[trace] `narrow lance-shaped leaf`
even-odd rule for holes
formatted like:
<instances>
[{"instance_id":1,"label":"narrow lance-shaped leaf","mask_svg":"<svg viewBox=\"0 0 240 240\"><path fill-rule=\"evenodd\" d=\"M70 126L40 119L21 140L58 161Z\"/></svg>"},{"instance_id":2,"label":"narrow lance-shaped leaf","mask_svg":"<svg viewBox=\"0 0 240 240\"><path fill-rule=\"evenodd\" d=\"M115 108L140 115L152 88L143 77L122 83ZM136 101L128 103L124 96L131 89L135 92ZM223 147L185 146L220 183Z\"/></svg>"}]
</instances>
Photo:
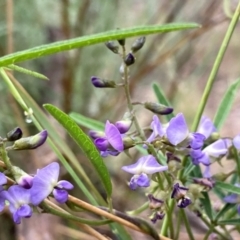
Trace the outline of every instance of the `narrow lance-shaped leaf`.
<instances>
[{"instance_id":1,"label":"narrow lance-shaped leaf","mask_svg":"<svg viewBox=\"0 0 240 240\"><path fill-rule=\"evenodd\" d=\"M99 175L106 190L108 197L110 197L112 192L112 187L109 173L100 155L92 141L90 139L81 129L75 122L73 119L72 119L66 114L56 107L50 104L45 104L44 107L68 132L71 137L72 137L89 159L93 165L96 171Z\"/></svg>"},{"instance_id":2,"label":"narrow lance-shaped leaf","mask_svg":"<svg viewBox=\"0 0 240 240\"><path fill-rule=\"evenodd\" d=\"M168 24L159 26L143 26L125 29L115 30L105 32L86 36L81 37L57 42L36 47L26 50L7 55L1 58L0 59L0 66L5 66L19 62L37 58L64 51L95 44L112 40L123 39L129 37L139 36L152 34L157 33L162 33L181 30L191 29L196 28L201 26L194 23L172 23Z\"/></svg>"},{"instance_id":3,"label":"narrow lance-shaped leaf","mask_svg":"<svg viewBox=\"0 0 240 240\"><path fill-rule=\"evenodd\" d=\"M72 112L68 115L73 119L73 120L82 126L86 127L93 130L104 131L104 124L101 122L84 116L78 113Z\"/></svg>"},{"instance_id":4,"label":"narrow lance-shaped leaf","mask_svg":"<svg viewBox=\"0 0 240 240\"><path fill-rule=\"evenodd\" d=\"M217 188L223 189L224 190L230 193L232 193L239 194L240 196L240 188L228 183L222 182L216 182L214 187Z\"/></svg>"},{"instance_id":5,"label":"narrow lance-shaped leaf","mask_svg":"<svg viewBox=\"0 0 240 240\"><path fill-rule=\"evenodd\" d=\"M209 196L207 192L202 192L202 195L205 197L200 199L205 210L205 212L211 221L213 219L213 215L211 203Z\"/></svg>"},{"instance_id":6,"label":"narrow lance-shaped leaf","mask_svg":"<svg viewBox=\"0 0 240 240\"><path fill-rule=\"evenodd\" d=\"M223 220L218 222L219 225L238 225L239 227L240 219L240 218L235 218L237 219L231 219Z\"/></svg>"},{"instance_id":7,"label":"narrow lance-shaped leaf","mask_svg":"<svg viewBox=\"0 0 240 240\"><path fill-rule=\"evenodd\" d=\"M229 88L227 90L222 100L214 118L214 125L219 129L221 128L229 113L233 103L238 89L240 85L240 79L238 79L238 80L231 84Z\"/></svg>"}]
</instances>

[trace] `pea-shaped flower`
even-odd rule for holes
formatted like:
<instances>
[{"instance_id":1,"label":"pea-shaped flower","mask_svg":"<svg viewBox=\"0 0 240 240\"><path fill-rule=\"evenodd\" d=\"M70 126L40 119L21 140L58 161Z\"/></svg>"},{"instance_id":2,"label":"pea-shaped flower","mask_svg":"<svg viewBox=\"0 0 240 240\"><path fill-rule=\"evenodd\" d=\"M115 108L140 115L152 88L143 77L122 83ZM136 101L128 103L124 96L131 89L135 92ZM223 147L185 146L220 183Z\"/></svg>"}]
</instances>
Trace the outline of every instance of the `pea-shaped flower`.
<instances>
[{"instance_id":1,"label":"pea-shaped flower","mask_svg":"<svg viewBox=\"0 0 240 240\"><path fill-rule=\"evenodd\" d=\"M26 189L18 185L13 185L6 191L1 192L1 197L2 197L9 202L9 209L13 216L13 220L16 224L20 224L22 218L27 218L31 217L32 213L32 208L29 206L30 202L30 193L29 189Z\"/></svg>"},{"instance_id":2,"label":"pea-shaped flower","mask_svg":"<svg viewBox=\"0 0 240 240\"><path fill-rule=\"evenodd\" d=\"M33 205L37 205L41 203L44 199L52 193L57 202L61 203L65 203L66 202L68 198L68 194L67 190L69 190L73 189L73 185L69 182L64 180L58 181L59 174L60 168L58 163L57 162L53 162L47 166L37 171L36 177L35 175L34 177L32 187L30 190L31 196L31 202Z\"/></svg>"},{"instance_id":3,"label":"pea-shaped flower","mask_svg":"<svg viewBox=\"0 0 240 240\"><path fill-rule=\"evenodd\" d=\"M159 164L155 158L151 155L147 155L142 157L135 163L131 165L125 166L122 167L122 171L123 170L130 173L135 175L131 178L129 185L132 190L134 190L138 188L139 187L146 187L150 186L150 180L148 176L148 174L153 174L157 172L167 171L168 167L169 166L163 166Z\"/></svg>"}]
</instances>

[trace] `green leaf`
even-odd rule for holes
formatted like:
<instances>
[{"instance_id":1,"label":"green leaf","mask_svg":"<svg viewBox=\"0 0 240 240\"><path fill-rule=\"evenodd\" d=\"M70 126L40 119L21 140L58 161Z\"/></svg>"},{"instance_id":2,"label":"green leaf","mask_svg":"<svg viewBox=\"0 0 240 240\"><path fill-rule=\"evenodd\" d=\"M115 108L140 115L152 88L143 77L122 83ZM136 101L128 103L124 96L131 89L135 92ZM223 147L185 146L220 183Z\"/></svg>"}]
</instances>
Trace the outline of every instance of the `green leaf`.
<instances>
[{"instance_id":1,"label":"green leaf","mask_svg":"<svg viewBox=\"0 0 240 240\"><path fill-rule=\"evenodd\" d=\"M94 130L103 131L104 129L104 124L101 122L84 116L78 113L72 112L68 115L73 119L73 120L82 126L83 126L90 129Z\"/></svg>"},{"instance_id":2,"label":"green leaf","mask_svg":"<svg viewBox=\"0 0 240 240\"><path fill-rule=\"evenodd\" d=\"M205 212L211 221L213 219L213 215L211 203L209 196L207 192L202 192L202 195L205 197L200 199L203 206L205 210Z\"/></svg>"},{"instance_id":3,"label":"green leaf","mask_svg":"<svg viewBox=\"0 0 240 240\"><path fill-rule=\"evenodd\" d=\"M214 188L219 188L225 190L230 193L240 194L240 188L228 183L222 182L216 182L214 186Z\"/></svg>"},{"instance_id":4,"label":"green leaf","mask_svg":"<svg viewBox=\"0 0 240 240\"><path fill-rule=\"evenodd\" d=\"M66 129L71 137L72 137L89 159L95 168L96 172L98 173L107 193L108 197L110 197L112 192L112 187L109 173L100 155L95 146L91 140L81 129L75 122L73 119L72 119L66 114L56 107L50 104L44 104L44 108Z\"/></svg>"},{"instance_id":5,"label":"green leaf","mask_svg":"<svg viewBox=\"0 0 240 240\"><path fill-rule=\"evenodd\" d=\"M235 204L226 203L222 209L216 214L214 221L216 221L222 216L229 210L233 208L234 206L235 208Z\"/></svg>"},{"instance_id":6,"label":"green leaf","mask_svg":"<svg viewBox=\"0 0 240 240\"><path fill-rule=\"evenodd\" d=\"M101 33L85 36L68 40L61 41L32 48L27 50L22 51L7 55L1 58L0 59L0 66L6 66L11 64L41 57L60 52L77 48L91 45L104 42L111 40L123 39L124 38L137 36L146 35L157 33L164 33L174 31L191 29L200 27L200 25L193 23L170 23L172 24L167 24L160 26L140 26L126 29L116 30L109 31Z\"/></svg>"},{"instance_id":7,"label":"green leaf","mask_svg":"<svg viewBox=\"0 0 240 240\"><path fill-rule=\"evenodd\" d=\"M9 65L6 67L12 70L20 72L25 74L30 75L34 77L39 78L45 80L49 80L45 75L38 73L37 72L26 69L13 64L11 65Z\"/></svg>"},{"instance_id":8,"label":"green leaf","mask_svg":"<svg viewBox=\"0 0 240 240\"><path fill-rule=\"evenodd\" d=\"M229 113L233 103L238 89L240 85L240 78L230 85L230 86L225 93L225 94L219 106L214 118L214 124L216 127L216 128L220 129L225 121Z\"/></svg>"},{"instance_id":9,"label":"green leaf","mask_svg":"<svg viewBox=\"0 0 240 240\"><path fill-rule=\"evenodd\" d=\"M152 87L157 98L159 103L163 104L164 105L171 107L171 106L170 102L169 102L161 89L158 85L157 83L153 83L152 86ZM174 114L172 113L167 115L166 116L167 120L170 121L170 119L174 117Z\"/></svg>"},{"instance_id":10,"label":"green leaf","mask_svg":"<svg viewBox=\"0 0 240 240\"><path fill-rule=\"evenodd\" d=\"M240 218L236 218L238 219L231 219L223 220L218 222L219 225L239 225L240 223Z\"/></svg>"}]
</instances>

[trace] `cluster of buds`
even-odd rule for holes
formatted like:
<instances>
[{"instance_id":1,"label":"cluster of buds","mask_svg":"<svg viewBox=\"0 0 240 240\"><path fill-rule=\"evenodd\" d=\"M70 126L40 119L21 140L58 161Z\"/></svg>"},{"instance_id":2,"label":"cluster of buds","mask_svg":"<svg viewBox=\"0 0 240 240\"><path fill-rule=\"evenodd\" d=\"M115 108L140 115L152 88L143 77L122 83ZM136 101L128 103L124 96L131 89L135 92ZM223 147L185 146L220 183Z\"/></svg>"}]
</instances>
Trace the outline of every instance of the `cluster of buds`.
<instances>
[{"instance_id":1,"label":"cluster of buds","mask_svg":"<svg viewBox=\"0 0 240 240\"><path fill-rule=\"evenodd\" d=\"M7 156L7 151L12 150L19 150L34 149L39 147L46 141L48 134L46 130L44 130L34 136L26 137L22 137L22 130L18 127L7 133L6 138L1 138L1 143L0 147L3 154L2 159L5 164L7 169L4 173L0 172L0 213L4 208L5 206L9 206L9 209L13 216L13 221L17 224L21 223L21 219L31 217L33 211L32 206L38 206L44 199L50 195L54 197L57 202L64 203L68 200L68 190L72 189L73 185L67 181L58 181L60 167L58 163L54 162L41 169L38 169L35 175L29 175L17 166L13 166ZM9 183L6 176L10 176L16 181L16 185L9 186ZM14 142L12 146L5 147L6 142Z\"/></svg>"}]
</instances>

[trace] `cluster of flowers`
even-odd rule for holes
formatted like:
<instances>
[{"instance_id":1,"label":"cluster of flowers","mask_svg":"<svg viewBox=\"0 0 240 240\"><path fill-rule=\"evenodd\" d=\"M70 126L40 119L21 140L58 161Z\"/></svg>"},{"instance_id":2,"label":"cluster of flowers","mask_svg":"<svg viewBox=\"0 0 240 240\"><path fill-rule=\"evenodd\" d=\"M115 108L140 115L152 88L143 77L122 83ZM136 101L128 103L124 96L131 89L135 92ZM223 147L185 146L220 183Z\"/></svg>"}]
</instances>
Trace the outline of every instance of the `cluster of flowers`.
<instances>
[{"instance_id":1,"label":"cluster of flowers","mask_svg":"<svg viewBox=\"0 0 240 240\"><path fill-rule=\"evenodd\" d=\"M32 213L32 206L37 206L47 197L48 197L51 193L58 203L65 203L68 199L68 194L67 190L71 190L73 186L70 182L63 180L58 182L60 167L57 162L54 162L41 169L38 169L36 174L33 176L28 174L24 172L19 168L15 166L11 166L11 174L14 178L17 184L9 187L8 183L7 178L4 173L0 173L0 213L4 208L7 204L11 213L12 213L14 222L17 224L21 223L21 218L27 218L31 217ZM15 128L13 131L9 132L7 138L2 141L14 141L13 146L7 148L10 149L18 150L29 149L34 149L38 147L43 144L46 140L48 135L46 130L43 131L33 136L25 138L20 138L22 137L22 133L20 128Z\"/></svg>"},{"instance_id":2,"label":"cluster of flowers","mask_svg":"<svg viewBox=\"0 0 240 240\"><path fill-rule=\"evenodd\" d=\"M205 170L203 173L203 179L194 182L212 188L212 182L210 181L212 177L210 170L210 166L214 160L220 159L228 153L229 149L232 145L238 149L240 149L240 135L236 136L233 140L227 139L217 139L207 146L207 142L214 134L218 137L217 131L212 122L209 118L203 116L196 132L190 132L183 114L179 113L166 124L162 124L159 119L155 114L151 123L151 133L143 147L148 148L148 144L152 144L156 150L161 152L166 155L168 164L172 160L180 162L179 156L184 157L189 156L192 160L192 162L195 166L201 164L205 166ZM103 157L110 155L116 156L117 155L124 150L137 144L138 140L126 134L131 126L131 120L126 121L126 119L113 124L108 121L106 123L104 132L90 130L90 136L94 141L95 145ZM169 170L169 166L162 166L153 155L147 155L138 159L136 163L121 168L123 170L134 175L129 182L130 189L134 190L140 187L150 187L150 180L149 175ZM170 197L176 199L178 207L183 208L187 207L192 201L187 195L188 188L181 186L179 182L174 182ZM163 201L149 194L150 208L157 209L151 218L153 222L164 217L164 212L162 211ZM131 138L133 144L124 144L129 142L129 138Z\"/></svg>"}]
</instances>

